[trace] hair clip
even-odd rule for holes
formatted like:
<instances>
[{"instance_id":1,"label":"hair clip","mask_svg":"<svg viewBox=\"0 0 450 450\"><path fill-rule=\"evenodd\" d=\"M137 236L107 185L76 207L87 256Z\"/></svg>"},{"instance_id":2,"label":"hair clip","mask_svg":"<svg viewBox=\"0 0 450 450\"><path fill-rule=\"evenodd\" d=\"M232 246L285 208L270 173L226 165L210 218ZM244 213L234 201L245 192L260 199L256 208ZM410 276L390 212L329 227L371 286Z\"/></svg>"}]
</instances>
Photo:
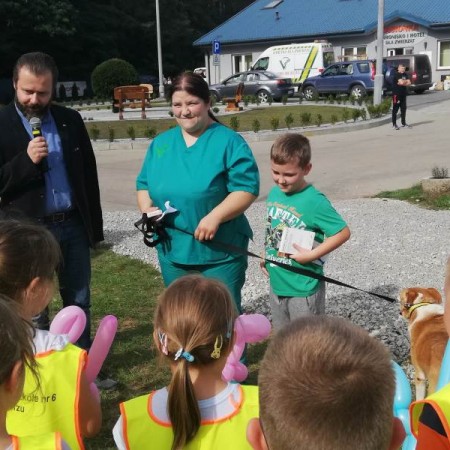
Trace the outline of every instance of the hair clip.
<instances>
[{"instance_id":1,"label":"hair clip","mask_svg":"<svg viewBox=\"0 0 450 450\"><path fill-rule=\"evenodd\" d=\"M214 345L214 349L212 353L211 354L211 358L215 359L219 359L220 357L221 351L223 344L223 339L222 335L218 335L216 338Z\"/></svg>"},{"instance_id":2,"label":"hair clip","mask_svg":"<svg viewBox=\"0 0 450 450\"><path fill-rule=\"evenodd\" d=\"M168 355L168 348L167 337L166 333L164 333L160 331L158 331L158 335L159 341L161 345L161 350L163 354Z\"/></svg>"},{"instance_id":3,"label":"hair clip","mask_svg":"<svg viewBox=\"0 0 450 450\"><path fill-rule=\"evenodd\" d=\"M185 360L189 362L193 362L195 357L188 352L183 350L185 349L181 348L175 353L174 360L176 361L181 357L185 359Z\"/></svg>"},{"instance_id":4,"label":"hair clip","mask_svg":"<svg viewBox=\"0 0 450 450\"><path fill-rule=\"evenodd\" d=\"M232 319L228 319L227 323L227 327L226 338L229 339L231 338L233 326L233 321Z\"/></svg>"}]
</instances>

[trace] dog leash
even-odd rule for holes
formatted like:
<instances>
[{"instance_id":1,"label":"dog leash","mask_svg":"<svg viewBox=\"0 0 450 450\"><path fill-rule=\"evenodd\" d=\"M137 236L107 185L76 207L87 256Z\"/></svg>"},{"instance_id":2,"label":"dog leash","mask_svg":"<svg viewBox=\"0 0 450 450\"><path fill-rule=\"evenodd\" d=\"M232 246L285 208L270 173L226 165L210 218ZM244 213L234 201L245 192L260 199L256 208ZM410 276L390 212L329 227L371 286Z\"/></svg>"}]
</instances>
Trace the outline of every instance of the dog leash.
<instances>
[{"instance_id":1,"label":"dog leash","mask_svg":"<svg viewBox=\"0 0 450 450\"><path fill-rule=\"evenodd\" d=\"M200 241L207 245L211 245L232 253L248 256L276 265L288 271L306 276L315 279L339 286L344 287L371 295L387 301L391 303L395 303L397 299L381 294L363 289L352 285L314 272L303 268L290 266L290 265L276 261L272 261L262 257L246 249L227 243L226 243L214 239L210 241ZM137 229L143 233L145 246L154 247L159 243L169 238L164 228L169 228L191 236L195 238L192 232L179 228L172 224L163 223L163 221L158 221L152 217L148 218L144 212L141 219L134 224ZM155 234L159 237L154 239Z\"/></svg>"}]
</instances>

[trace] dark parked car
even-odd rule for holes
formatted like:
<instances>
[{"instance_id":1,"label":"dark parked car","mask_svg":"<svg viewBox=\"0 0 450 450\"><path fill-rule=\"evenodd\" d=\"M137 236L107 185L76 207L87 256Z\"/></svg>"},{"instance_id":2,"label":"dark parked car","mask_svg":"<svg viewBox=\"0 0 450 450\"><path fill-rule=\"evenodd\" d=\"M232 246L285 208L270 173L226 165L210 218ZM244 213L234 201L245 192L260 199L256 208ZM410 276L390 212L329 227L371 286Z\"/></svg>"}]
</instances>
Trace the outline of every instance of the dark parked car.
<instances>
[{"instance_id":1,"label":"dark parked car","mask_svg":"<svg viewBox=\"0 0 450 450\"><path fill-rule=\"evenodd\" d=\"M396 70L399 64L404 65L412 83L408 88L409 93L413 91L418 94L421 94L432 86L432 70L430 61L428 56L424 54L411 54L409 55L401 55L391 56L383 58L383 62L385 74L386 85L388 90L391 90L390 81L391 70Z\"/></svg>"},{"instance_id":2,"label":"dark parked car","mask_svg":"<svg viewBox=\"0 0 450 450\"><path fill-rule=\"evenodd\" d=\"M250 71L237 73L227 78L220 83L214 84L209 87L211 95L215 97L215 99L219 101L227 97L233 97L239 84L244 82L244 95L256 95L262 103L268 102L270 95L275 101L279 101L285 95L291 98L294 94L294 87L290 78L281 78L270 71Z\"/></svg>"},{"instance_id":3,"label":"dark parked car","mask_svg":"<svg viewBox=\"0 0 450 450\"><path fill-rule=\"evenodd\" d=\"M321 75L307 78L302 85L302 90L304 97L308 100L322 94L348 94L357 98L361 97L374 90L375 62L371 60L353 60L334 64L327 67Z\"/></svg>"}]
</instances>

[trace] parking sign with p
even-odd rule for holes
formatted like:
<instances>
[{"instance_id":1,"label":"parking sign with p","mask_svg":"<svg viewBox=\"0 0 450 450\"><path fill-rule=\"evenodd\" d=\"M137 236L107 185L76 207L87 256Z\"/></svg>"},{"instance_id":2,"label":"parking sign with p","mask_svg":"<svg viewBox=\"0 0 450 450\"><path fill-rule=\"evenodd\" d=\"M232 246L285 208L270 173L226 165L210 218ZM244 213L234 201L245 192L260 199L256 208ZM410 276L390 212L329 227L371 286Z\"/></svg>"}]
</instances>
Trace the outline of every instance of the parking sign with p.
<instances>
[{"instance_id":1,"label":"parking sign with p","mask_svg":"<svg viewBox=\"0 0 450 450\"><path fill-rule=\"evenodd\" d=\"M214 40L212 44L212 53L215 54L220 54L221 46L219 41L215 40Z\"/></svg>"}]
</instances>

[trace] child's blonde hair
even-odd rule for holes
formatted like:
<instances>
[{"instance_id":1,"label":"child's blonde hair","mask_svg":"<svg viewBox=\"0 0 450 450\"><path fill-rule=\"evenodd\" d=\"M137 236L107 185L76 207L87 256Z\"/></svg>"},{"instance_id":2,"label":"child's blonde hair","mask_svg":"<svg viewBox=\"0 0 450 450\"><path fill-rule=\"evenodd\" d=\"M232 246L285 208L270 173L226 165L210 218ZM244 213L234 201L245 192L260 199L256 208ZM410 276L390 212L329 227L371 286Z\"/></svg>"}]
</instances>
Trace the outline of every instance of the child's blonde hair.
<instances>
[{"instance_id":1,"label":"child's blonde hair","mask_svg":"<svg viewBox=\"0 0 450 450\"><path fill-rule=\"evenodd\" d=\"M187 275L176 280L163 292L159 298L154 321L155 336L159 342L159 347L163 355L175 364L171 381L168 391L168 413L172 424L174 435L172 449L181 449L194 438L201 424L201 417L188 369L191 364L200 367L211 364L227 355L232 339L232 333L236 312L230 293L224 284L217 280L206 278L201 275Z\"/></svg>"},{"instance_id":2,"label":"child's blonde hair","mask_svg":"<svg viewBox=\"0 0 450 450\"><path fill-rule=\"evenodd\" d=\"M33 328L31 324L19 316L18 305L0 293L0 385L7 381L11 375L14 366L19 360L23 365L23 371L27 366L39 385L39 380L37 363L34 356L33 333Z\"/></svg>"},{"instance_id":3,"label":"child's blonde hair","mask_svg":"<svg viewBox=\"0 0 450 450\"><path fill-rule=\"evenodd\" d=\"M298 161L298 165L302 168L304 168L311 162L311 147L308 138L298 133L287 133L278 137L274 142L271 148L270 156L272 161L276 164L283 165L294 161Z\"/></svg>"},{"instance_id":4,"label":"child's blonde hair","mask_svg":"<svg viewBox=\"0 0 450 450\"><path fill-rule=\"evenodd\" d=\"M344 319L324 316L308 316L294 321L279 331L268 347L259 371L260 419L269 448L279 450L342 449L377 450L388 449L391 438L393 419L393 403L395 388L395 378L388 349L361 328Z\"/></svg>"},{"instance_id":5,"label":"child's blonde hair","mask_svg":"<svg viewBox=\"0 0 450 450\"><path fill-rule=\"evenodd\" d=\"M25 221L9 220L1 220L0 225L0 292L21 304L26 289L34 278L38 277L49 280L53 279L61 260L60 247L53 235L46 228Z\"/></svg>"}]
</instances>

